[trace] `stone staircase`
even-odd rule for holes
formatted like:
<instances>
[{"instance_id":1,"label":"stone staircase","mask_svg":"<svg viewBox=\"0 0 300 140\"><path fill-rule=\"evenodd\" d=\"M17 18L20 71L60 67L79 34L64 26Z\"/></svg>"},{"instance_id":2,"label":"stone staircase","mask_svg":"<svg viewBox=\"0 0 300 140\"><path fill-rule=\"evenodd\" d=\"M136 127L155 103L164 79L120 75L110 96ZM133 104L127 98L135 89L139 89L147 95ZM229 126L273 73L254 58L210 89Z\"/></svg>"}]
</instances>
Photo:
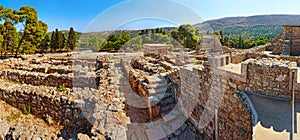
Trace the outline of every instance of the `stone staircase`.
<instances>
[{"instance_id":1,"label":"stone staircase","mask_svg":"<svg viewBox=\"0 0 300 140\"><path fill-rule=\"evenodd\" d=\"M191 130L192 126L188 126L186 123L187 118L184 117L184 116L176 106L177 100L176 102L175 94L172 90L173 86L169 80L164 77L158 76L148 77L146 81L149 83L149 87L151 87L149 90L149 99L156 100L156 102L160 107L161 119L153 124L147 127L146 126L145 132L149 140L168 139L186 139L187 137L190 139L195 139L198 135L192 131L194 130ZM151 101L152 103L155 101Z\"/></svg>"},{"instance_id":2,"label":"stone staircase","mask_svg":"<svg viewBox=\"0 0 300 140\"><path fill-rule=\"evenodd\" d=\"M160 110L162 114L167 113L172 110L175 106L176 103L175 98L172 93L168 92L167 92L160 101L160 106L161 106Z\"/></svg>"},{"instance_id":3,"label":"stone staircase","mask_svg":"<svg viewBox=\"0 0 300 140\"><path fill-rule=\"evenodd\" d=\"M161 114L166 113L167 113L172 110L175 106L176 102L175 98L175 94L171 92L171 88L169 83L166 79L165 77L157 76L150 76L152 77L147 77L147 79L146 80L149 85L150 89L149 90L149 98L151 101L152 105L155 104L159 104L160 106L160 110Z\"/></svg>"},{"instance_id":4,"label":"stone staircase","mask_svg":"<svg viewBox=\"0 0 300 140\"><path fill-rule=\"evenodd\" d=\"M172 111L169 111L169 113L163 113L162 115L162 119L149 126L145 128L145 132L149 140L181 140L186 139L193 140L197 139L201 140L201 138L196 132L196 131L192 125L192 124L186 122L187 120L181 112L175 107Z\"/></svg>"},{"instance_id":5,"label":"stone staircase","mask_svg":"<svg viewBox=\"0 0 300 140\"><path fill-rule=\"evenodd\" d=\"M148 94L148 98L152 106L159 106L159 118L156 118L152 121L143 124L139 123L128 125L132 130L129 129L127 133L129 139L156 140L165 140L172 139L170 140L181 139L200 139L193 128L191 124L186 123L187 119L184 116L176 106L177 103L175 94L172 83L168 78L156 74L146 77L145 82L147 85Z\"/></svg>"}]
</instances>

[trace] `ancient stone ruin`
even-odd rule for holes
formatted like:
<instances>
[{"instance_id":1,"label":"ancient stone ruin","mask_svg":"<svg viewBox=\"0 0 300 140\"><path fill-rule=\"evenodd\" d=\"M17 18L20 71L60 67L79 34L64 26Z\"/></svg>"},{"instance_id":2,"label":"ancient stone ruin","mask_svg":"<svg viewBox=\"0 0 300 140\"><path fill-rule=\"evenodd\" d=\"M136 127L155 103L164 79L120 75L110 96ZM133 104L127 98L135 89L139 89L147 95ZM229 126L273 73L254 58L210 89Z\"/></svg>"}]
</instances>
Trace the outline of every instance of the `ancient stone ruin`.
<instances>
[{"instance_id":1,"label":"ancient stone ruin","mask_svg":"<svg viewBox=\"0 0 300 140\"><path fill-rule=\"evenodd\" d=\"M300 26L296 26L284 25L282 27L284 31L281 35L274 39L273 43L274 47L273 53L276 54L288 55L295 56L299 56L300 54Z\"/></svg>"},{"instance_id":2,"label":"ancient stone ruin","mask_svg":"<svg viewBox=\"0 0 300 140\"><path fill-rule=\"evenodd\" d=\"M7 116L0 119L0 139L84 139L102 140L106 139L121 140L125 139L136 140L183 139L199 140L224 139L251 139L259 137L259 133L264 129L260 127L274 126L274 133L278 132L276 124L281 122L276 120L276 116L269 116L266 124L263 112L271 112L268 109L261 111L262 106L259 101L265 99L284 104L292 99L300 100L300 85L299 74L300 56L294 56L267 54L263 52L272 48L273 43L246 50L223 50L217 53L208 51L204 48L200 48L197 54L172 54L156 56L147 56L137 53L84 53L76 52L69 54L52 54L41 56L35 55L25 58L11 58L0 61L1 70L0 89L0 95L1 103L9 108L16 108L24 114L30 114L45 123L46 129L34 122L29 126L25 123L18 123L17 115ZM290 54L295 54L293 48L294 41L290 47ZM281 104L274 104L273 108L280 107ZM52 132L49 128L57 127ZM287 126L287 131L292 132ZM288 36L288 32L283 36Z\"/></svg>"}]
</instances>

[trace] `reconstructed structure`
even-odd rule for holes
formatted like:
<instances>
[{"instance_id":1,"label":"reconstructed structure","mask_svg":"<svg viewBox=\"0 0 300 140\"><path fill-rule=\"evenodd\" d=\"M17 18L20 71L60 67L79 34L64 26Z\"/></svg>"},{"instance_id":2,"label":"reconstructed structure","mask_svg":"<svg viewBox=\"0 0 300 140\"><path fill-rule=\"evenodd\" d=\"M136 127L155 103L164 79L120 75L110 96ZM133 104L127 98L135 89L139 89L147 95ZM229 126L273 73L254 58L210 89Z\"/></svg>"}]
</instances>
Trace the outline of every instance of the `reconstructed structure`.
<instances>
[{"instance_id":1,"label":"reconstructed structure","mask_svg":"<svg viewBox=\"0 0 300 140\"><path fill-rule=\"evenodd\" d=\"M157 55L167 55L169 51L170 46L163 44L144 44L143 46L145 56L146 55L150 55L148 54Z\"/></svg>"},{"instance_id":2,"label":"reconstructed structure","mask_svg":"<svg viewBox=\"0 0 300 140\"><path fill-rule=\"evenodd\" d=\"M276 54L288 55L295 56L299 56L300 54L300 26L283 25L282 27L284 31L284 33L274 40L273 44L275 48L274 47L273 53Z\"/></svg>"}]
</instances>

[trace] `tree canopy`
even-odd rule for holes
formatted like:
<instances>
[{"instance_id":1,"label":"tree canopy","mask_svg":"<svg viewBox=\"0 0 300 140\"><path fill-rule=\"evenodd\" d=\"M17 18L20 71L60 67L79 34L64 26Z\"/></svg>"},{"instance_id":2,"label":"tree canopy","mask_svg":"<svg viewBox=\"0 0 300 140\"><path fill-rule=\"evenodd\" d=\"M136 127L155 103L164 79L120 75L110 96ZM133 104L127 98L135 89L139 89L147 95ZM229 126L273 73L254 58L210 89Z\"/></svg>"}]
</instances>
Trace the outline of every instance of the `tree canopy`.
<instances>
[{"instance_id":1,"label":"tree canopy","mask_svg":"<svg viewBox=\"0 0 300 140\"><path fill-rule=\"evenodd\" d=\"M66 35L62 33L54 32L55 41L53 36L51 36L51 41L48 33L48 25L44 22L38 19L38 15L37 11L33 8L28 6L23 6L18 10L14 10L10 8L6 8L2 5L0 5L0 36L1 52L1 56L5 52L10 51L11 53L15 53L15 56L18 56L18 53L23 53L30 54L34 53L38 50L44 52L50 48L53 50L59 49L59 50L63 49L67 46L68 49L74 50L76 43L76 33L72 27L68 35L68 40L66 39Z\"/></svg>"},{"instance_id":2,"label":"tree canopy","mask_svg":"<svg viewBox=\"0 0 300 140\"><path fill-rule=\"evenodd\" d=\"M171 36L182 45L187 48L196 49L200 42L201 38L199 30L193 27L192 25L188 24L182 24L177 30L173 30L171 33Z\"/></svg>"}]
</instances>

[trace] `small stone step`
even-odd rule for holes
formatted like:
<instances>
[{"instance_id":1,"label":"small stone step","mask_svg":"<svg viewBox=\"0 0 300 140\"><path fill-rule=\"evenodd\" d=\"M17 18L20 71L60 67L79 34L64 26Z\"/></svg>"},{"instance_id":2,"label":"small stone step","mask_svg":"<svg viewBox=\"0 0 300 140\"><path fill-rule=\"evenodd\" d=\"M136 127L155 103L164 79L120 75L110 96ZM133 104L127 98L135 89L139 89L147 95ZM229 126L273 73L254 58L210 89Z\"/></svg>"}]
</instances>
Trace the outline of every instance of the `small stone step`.
<instances>
[{"instance_id":1,"label":"small stone step","mask_svg":"<svg viewBox=\"0 0 300 140\"><path fill-rule=\"evenodd\" d=\"M166 84L167 83L165 79L166 78L160 77L157 78L157 83L162 84Z\"/></svg>"},{"instance_id":2,"label":"small stone step","mask_svg":"<svg viewBox=\"0 0 300 140\"><path fill-rule=\"evenodd\" d=\"M175 103L175 99L171 97L171 98L164 99L160 101L160 105L162 106L166 106L170 104L174 104Z\"/></svg>"},{"instance_id":3,"label":"small stone step","mask_svg":"<svg viewBox=\"0 0 300 140\"><path fill-rule=\"evenodd\" d=\"M164 132L163 128L159 125L160 126L156 126L152 128L146 129L145 131L149 140L159 140L167 137L167 136Z\"/></svg>"},{"instance_id":4,"label":"small stone step","mask_svg":"<svg viewBox=\"0 0 300 140\"><path fill-rule=\"evenodd\" d=\"M170 121L175 119L178 117L175 115L173 115L169 113L162 113L167 115L163 115L162 118L165 124L166 124Z\"/></svg>"},{"instance_id":5,"label":"small stone step","mask_svg":"<svg viewBox=\"0 0 300 140\"><path fill-rule=\"evenodd\" d=\"M173 93L167 92L166 93L162 93L154 95L157 97L157 98L161 100L172 97Z\"/></svg>"},{"instance_id":6,"label":"small stone step","mask_svg":"<svg viewBox=\"0 0 300 140\"><path fill-rule=\"evenodd\" d=\"M173 130L181 128L181 126L185 124L186 118L185 118L181 116L179 117L178 117L175 119L168 121L166 124Z\"/></svg>"},{"instance_id":7,"label":"small stone step","mask_svg":"<svg viewBox=\"0 0 300 140\"><path fill-rule=\"evenodd\" d=\"M173 133L173 132L170 127L164 124L161 124L161 127L165 133L165 134L169 135Z\"/></svg>"},{"instance_id":8,"label":"small stone step","mask_svg":"<svg viewBox=\"0 0 300 140\"><path fill-rule=\"evenodd\" d=\"M150 84L149 87L152 88L160 88L167 87L167 83L162 84L156 83L158 84Z\"/></svg>"},{"instance_id":9,"label":"small stone step","mask_svg":"<svg viewBox=\"0 0 300 140\"><path fill-rule=\"evenodd\" d=\"M158 103L159 103L159 99L155 96L152 96L148 97L148 100L150 101L151 105L152 106Z\"/></svg>"},{"instance_id":10,"label":"small stone step","mask_svg":"<svg viewBox=\"0 0 300 140\"><path fill-rule=\"evenodd\" d=\"M163 87L159 88L156 88L155 90L157 94L162 93L166 93L167 89L167 87Z\"/></svg>"},{"instance_id":11,"label":"small stone step","mask_svg":"<svg viewBox=\"0 0 300 140\"><path fill-rule=\"evenodd\" d=\"M165 86L164 88L154 89L149 89L149 95L162 94L166 93L167 89Z\"/></svg>"},{"instance_id":12,"label":"small stone step","mask_svg":"<svg viewBox=\"0 0 300 140\"><path fill-rule=\"evenodd\" d=\"M166 113L162 113L162 116L171 115L179 116L183 116L184 118L184 115L180 112L182 111L179 111L177 107L174 107L171 111L171 112Z\"/></svg>"},{"instance_id":13,"label":"small stone step","mask_svg":"<svg viewBox=\"0 0 300 140\"><path fill-rule=\"evenodd\" d=\"M162 107L161 108L161 112L164 113L169 111L173 109L175 106L174 104L172 104Z\"/></svg>"},{"instance_id":14,"label":"small stone step","mask_svg":"<svg viewBox=\"0 0 300 140\"><path fill-rule=\"evenodd\" d=\"M167 84L166 80L162 77L152 76L148 76L147 78L146 76L146 81L150 84Z\"/></svg>"}]
</instances>

